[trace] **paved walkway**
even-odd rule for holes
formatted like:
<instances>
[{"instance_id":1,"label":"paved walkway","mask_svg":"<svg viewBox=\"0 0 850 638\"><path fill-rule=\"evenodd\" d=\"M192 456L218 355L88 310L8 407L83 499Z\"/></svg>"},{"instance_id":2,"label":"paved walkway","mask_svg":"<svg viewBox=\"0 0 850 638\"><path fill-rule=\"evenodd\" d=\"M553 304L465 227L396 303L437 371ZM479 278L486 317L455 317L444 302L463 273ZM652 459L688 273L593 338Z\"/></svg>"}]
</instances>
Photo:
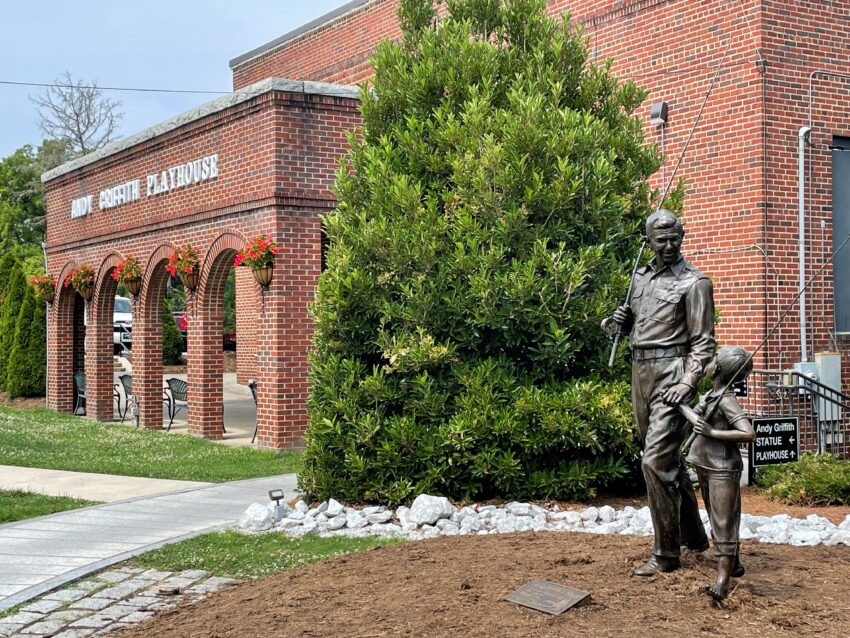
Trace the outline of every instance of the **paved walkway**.
<instances>
[{"instance_id":1,"label":"paved walkway","mask_svg":"<svg viewBox=\"0 0 850 638\"><path fill-rule=\"evenodd\" d=\"M0 526L0 612L86 575L154 548L208 531L233 525L251 502L268 502L268 490L283 489L289 498L296 489L296 474L278 476L213 485L154 496L138 498L16 522Z\"/></svg>"},{"instance_id":2,"label":"paved walkway","mask_svg":"<svg viewBox=\"0 0 850 638\"><path fill-rule=\"evenodd\" d=\"M0 490L20 490L54 496L64 496L102 502L110 502L210 486L212 483L120 476L80 472L0 465Z\"/></svg>"}]
</instances>

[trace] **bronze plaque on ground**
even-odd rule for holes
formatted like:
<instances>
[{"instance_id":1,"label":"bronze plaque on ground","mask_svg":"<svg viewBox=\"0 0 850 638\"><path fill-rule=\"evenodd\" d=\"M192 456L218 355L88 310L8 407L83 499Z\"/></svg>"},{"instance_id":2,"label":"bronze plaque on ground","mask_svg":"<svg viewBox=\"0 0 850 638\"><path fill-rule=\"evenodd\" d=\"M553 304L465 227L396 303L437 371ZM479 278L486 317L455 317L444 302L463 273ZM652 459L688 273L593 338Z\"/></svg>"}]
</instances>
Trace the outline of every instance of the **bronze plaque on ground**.
<instances>
[{"instance_id":1,"label":"bronze plaque on ground","mask_svg":"<svg viewBox=\"0 0 850 638\"><path fill-rule=\"evenodd\" d=\"M534 578L510 594L505 600L553 615L559 615L568 609L586 601L590 597L590 593L562 585Z\"/></svg>"}]
</instances>

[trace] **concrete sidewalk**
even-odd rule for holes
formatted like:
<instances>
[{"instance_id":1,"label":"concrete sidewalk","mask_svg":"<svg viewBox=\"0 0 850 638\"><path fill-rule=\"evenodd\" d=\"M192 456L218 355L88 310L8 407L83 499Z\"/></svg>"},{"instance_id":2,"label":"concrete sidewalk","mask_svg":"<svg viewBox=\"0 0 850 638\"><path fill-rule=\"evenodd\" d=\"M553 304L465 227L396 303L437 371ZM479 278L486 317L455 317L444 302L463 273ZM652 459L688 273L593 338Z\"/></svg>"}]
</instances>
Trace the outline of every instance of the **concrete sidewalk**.
<instances>
[{"instance_id":1,"label":"concrete sidewalk","mask_svg":"<svg viewBox=\"0 0 850 638\"><path fill-rule=\"evenodd\" d=\"M133 498L187 490L214 485L211 483L134 477L34 468L0 465L0 490L21 490L53 496L63 496L103 502L111 502Z\"/></svg>"},{"instance_id":2,"label":"concrete sidewalk","mask_svg":"<svg viewBox=\"0 0 850 638\"><path fill-rule=\"evenodd\" d=\"M151 549L205 532L233 525L252 502L268 502L268 490L283 489L289 499L296 488L296 474L285 475L211 485L155 496L147 496L0 525L0 612L91 573Z\"/></svg>"}]
</instances>

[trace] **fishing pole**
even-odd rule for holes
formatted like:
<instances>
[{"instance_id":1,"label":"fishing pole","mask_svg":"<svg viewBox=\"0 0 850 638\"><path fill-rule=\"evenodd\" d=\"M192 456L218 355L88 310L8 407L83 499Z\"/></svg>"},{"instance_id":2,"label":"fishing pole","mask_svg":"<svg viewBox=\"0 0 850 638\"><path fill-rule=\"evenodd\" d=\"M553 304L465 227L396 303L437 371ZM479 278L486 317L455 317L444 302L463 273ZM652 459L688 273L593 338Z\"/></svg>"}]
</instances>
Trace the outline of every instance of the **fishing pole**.
<instances>
[{"instance_id":1,"label":"fishing pole","mask_svg":"<svg viewBox=\"0 0 850 638\"><path fill-rule=\"evenodd\" d=\"M820 275L836 256L850 241L850 233L844 240L821 265L802 288L797 293L781 314L777 321L764 338L730 378L719 395L722 398L743 370L751 363L758 352L781 325L785 318L803 294ZM698 415L688 406L680 403L679 407L684 416L691 422L693 417ZM720 400L713 404L702 418L708 421L719 406ZM690 436L683 449L688 450L699 435L695 432Z\"/></svg>"},{"instance_id":2,"label":"fishing pole","mask_svg":"<svg viewBox=\"0 0 850 638\"><path fill-rule=\"evenodd\" d=\"M730 34L729 41L712 79L679 157L677 162L663 191L655 212L659 212L662 208L686 153L689 147L708 100L715 86L724 62L733 44L732 36ZM636 256L625 300L623 306L630 306L634 286L634 280L641 257L647 245L648 240L645 236ZM613 368L619 343L622 336L619 328L614 336L607 367Z\"/></svg>"}]
</instances>

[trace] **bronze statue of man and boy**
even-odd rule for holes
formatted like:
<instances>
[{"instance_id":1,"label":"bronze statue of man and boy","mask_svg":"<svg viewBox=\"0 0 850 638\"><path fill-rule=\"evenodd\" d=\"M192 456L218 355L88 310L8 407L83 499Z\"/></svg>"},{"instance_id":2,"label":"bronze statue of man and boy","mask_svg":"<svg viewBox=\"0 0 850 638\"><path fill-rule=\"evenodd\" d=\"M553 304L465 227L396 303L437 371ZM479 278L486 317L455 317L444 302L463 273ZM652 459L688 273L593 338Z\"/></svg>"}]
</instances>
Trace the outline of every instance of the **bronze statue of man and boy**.
<instances>
[{"instance_id":1,"label":"bronze statue of man and boy","mask_svg":"<svg viewBox=\"0 0 850 638\"><path fill-rule=\"evenodd\" d=\"M695 466L703 498L709 516L718 564L717 582L701 590L719 601L727 596L731 576L740 577L745 571L739 560L740 482L743 465L736 443L755 439L753 427L729 387L733 381L746 378L752 368L751 358L743 348L725 347L716 352L712 281L681 256L684 227L676 216L662 208L646 220L646 242L655 254L651 262L636 270L630 299L601 324L610 336L629 334L632 359L632 399L634 415L643 440L642 470L645 480L655 537L651 557L633 573L641 577L679 569L681 548L704 552L709 546L682 451L687 422L691 422L697 436L686 459ZM704 395L694 410L688 407L704 374L713 380L713 389Z\"/></svg>"}]
</instances>

